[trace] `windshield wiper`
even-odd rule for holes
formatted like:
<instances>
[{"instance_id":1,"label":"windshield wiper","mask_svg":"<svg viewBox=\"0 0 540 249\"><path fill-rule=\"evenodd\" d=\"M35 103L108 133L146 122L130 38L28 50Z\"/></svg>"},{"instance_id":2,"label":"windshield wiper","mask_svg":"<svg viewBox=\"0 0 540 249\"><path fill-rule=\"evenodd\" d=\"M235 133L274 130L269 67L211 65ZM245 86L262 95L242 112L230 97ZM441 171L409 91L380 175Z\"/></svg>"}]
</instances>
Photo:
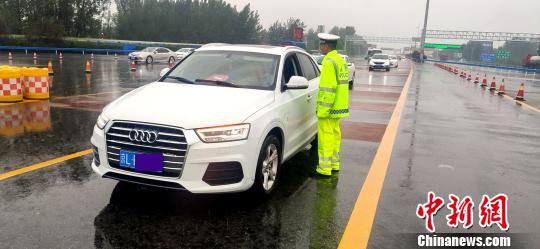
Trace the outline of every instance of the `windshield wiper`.
<instances>
[{"instance_id":1,"label":"windshield wiper","mask_svg":"<svg viewBox=\"0 0 540 249\"><path fill-rule=\"evenodd\" d=\"M185 83L194 84L196 83L188 79L182 77L176 76L166 76L165 78L175 79L175 80Z\"/></svg>"},{"instance_id":2,"label":"windshield wiper","mask_svg":"<svg viewBox=\"0 0 540 249\"><path fill-rule=\"evenodd\" d=\"M210 80L200 79L196 79L195 82L212 83L219 85L231 87L239 87L239 86L233 83L225 81L217 80Z\"/></svg>"}]
</instances>

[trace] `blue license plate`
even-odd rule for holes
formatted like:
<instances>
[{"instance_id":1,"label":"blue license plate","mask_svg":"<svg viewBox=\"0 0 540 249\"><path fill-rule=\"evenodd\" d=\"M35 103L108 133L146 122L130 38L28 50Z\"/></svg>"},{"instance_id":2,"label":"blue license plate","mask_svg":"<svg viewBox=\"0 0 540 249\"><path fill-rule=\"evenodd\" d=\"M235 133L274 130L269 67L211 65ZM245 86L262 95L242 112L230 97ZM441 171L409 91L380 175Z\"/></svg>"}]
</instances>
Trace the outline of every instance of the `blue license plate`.
<instances>
[{"instance_id":1,"label":"blue license plate","mask_svg":"<svg viewBox=\"0 0 540 249\"><path fill-rule=\"evenodd\" d=\"M133 169L138 172L163 172L163 155L160 153L143 153L133 152L125 150L120 150L120 164L119 162L120 167Z\"/></svg>"}]
</instances>

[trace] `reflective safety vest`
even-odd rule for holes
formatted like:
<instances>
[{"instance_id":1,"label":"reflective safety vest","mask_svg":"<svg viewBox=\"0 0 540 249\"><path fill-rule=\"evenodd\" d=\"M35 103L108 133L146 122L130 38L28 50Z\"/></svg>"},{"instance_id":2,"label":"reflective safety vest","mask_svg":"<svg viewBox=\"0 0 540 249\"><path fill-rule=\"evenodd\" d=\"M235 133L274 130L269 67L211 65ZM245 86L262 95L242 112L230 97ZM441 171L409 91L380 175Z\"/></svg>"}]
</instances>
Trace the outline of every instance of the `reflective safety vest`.
<instances>
[{"instance_id":1,"label":"reflective safety vest","mask_svg":"<svg viewBox=\"0 0 540 249\"><path fill-rule=\"evenodd\" d=\"M322 68L317 99L317 116L320 118L341 118L349 116L348 103L349 95L348 68L344 59L338 54L336 50L333 50L325 56L322 62Z\"/></svg>"}]
</instances>

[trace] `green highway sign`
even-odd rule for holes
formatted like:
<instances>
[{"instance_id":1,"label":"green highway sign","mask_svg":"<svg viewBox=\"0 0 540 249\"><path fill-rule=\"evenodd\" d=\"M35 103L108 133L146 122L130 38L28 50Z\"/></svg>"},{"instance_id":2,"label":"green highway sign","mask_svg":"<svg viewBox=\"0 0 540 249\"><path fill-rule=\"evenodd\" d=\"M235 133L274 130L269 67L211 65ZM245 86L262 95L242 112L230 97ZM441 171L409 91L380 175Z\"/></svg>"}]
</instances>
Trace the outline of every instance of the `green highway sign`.
<instances>
[{"instance_id":1,"label":"green highway sign","mask_svg":"<svg viewBox=\"0 0 540 249\"><path fill-rule=\"evenodd\" d=\"M446 49L462 49L462 45L456 44L445 44L429 43L425 43L424 46L425 48L429 48Z\"/></svg>"},{"instance_id":2,"label":"green highway sign","mask_svg":"<svg viewBox=\"0 0 540 249\"><path fill-rule=\"evenodd\" d=\"M512 53L510 51L500 50L498 52L497 50L496 57L499 59L510 59L512 57Z\"/></svg>"}]
</instances>

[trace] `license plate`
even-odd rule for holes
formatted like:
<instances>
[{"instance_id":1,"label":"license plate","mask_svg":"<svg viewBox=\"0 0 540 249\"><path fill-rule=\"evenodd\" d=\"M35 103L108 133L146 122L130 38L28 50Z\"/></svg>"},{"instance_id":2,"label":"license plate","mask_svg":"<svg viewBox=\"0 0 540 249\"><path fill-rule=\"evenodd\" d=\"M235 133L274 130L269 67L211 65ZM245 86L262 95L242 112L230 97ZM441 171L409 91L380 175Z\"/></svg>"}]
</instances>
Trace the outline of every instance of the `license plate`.
<instances>
[{"instance_id":1,"label":"license plate","mask_svg":"<svg viewBox=\"0 0 540 249\"><path fill-rule=\"evenodd\" d=\"M163 172L163 155L159 153L143 153L135 152L124 150L120 150L120 167L132 169L138 172Z\"/></svg>"}]
</instances>

